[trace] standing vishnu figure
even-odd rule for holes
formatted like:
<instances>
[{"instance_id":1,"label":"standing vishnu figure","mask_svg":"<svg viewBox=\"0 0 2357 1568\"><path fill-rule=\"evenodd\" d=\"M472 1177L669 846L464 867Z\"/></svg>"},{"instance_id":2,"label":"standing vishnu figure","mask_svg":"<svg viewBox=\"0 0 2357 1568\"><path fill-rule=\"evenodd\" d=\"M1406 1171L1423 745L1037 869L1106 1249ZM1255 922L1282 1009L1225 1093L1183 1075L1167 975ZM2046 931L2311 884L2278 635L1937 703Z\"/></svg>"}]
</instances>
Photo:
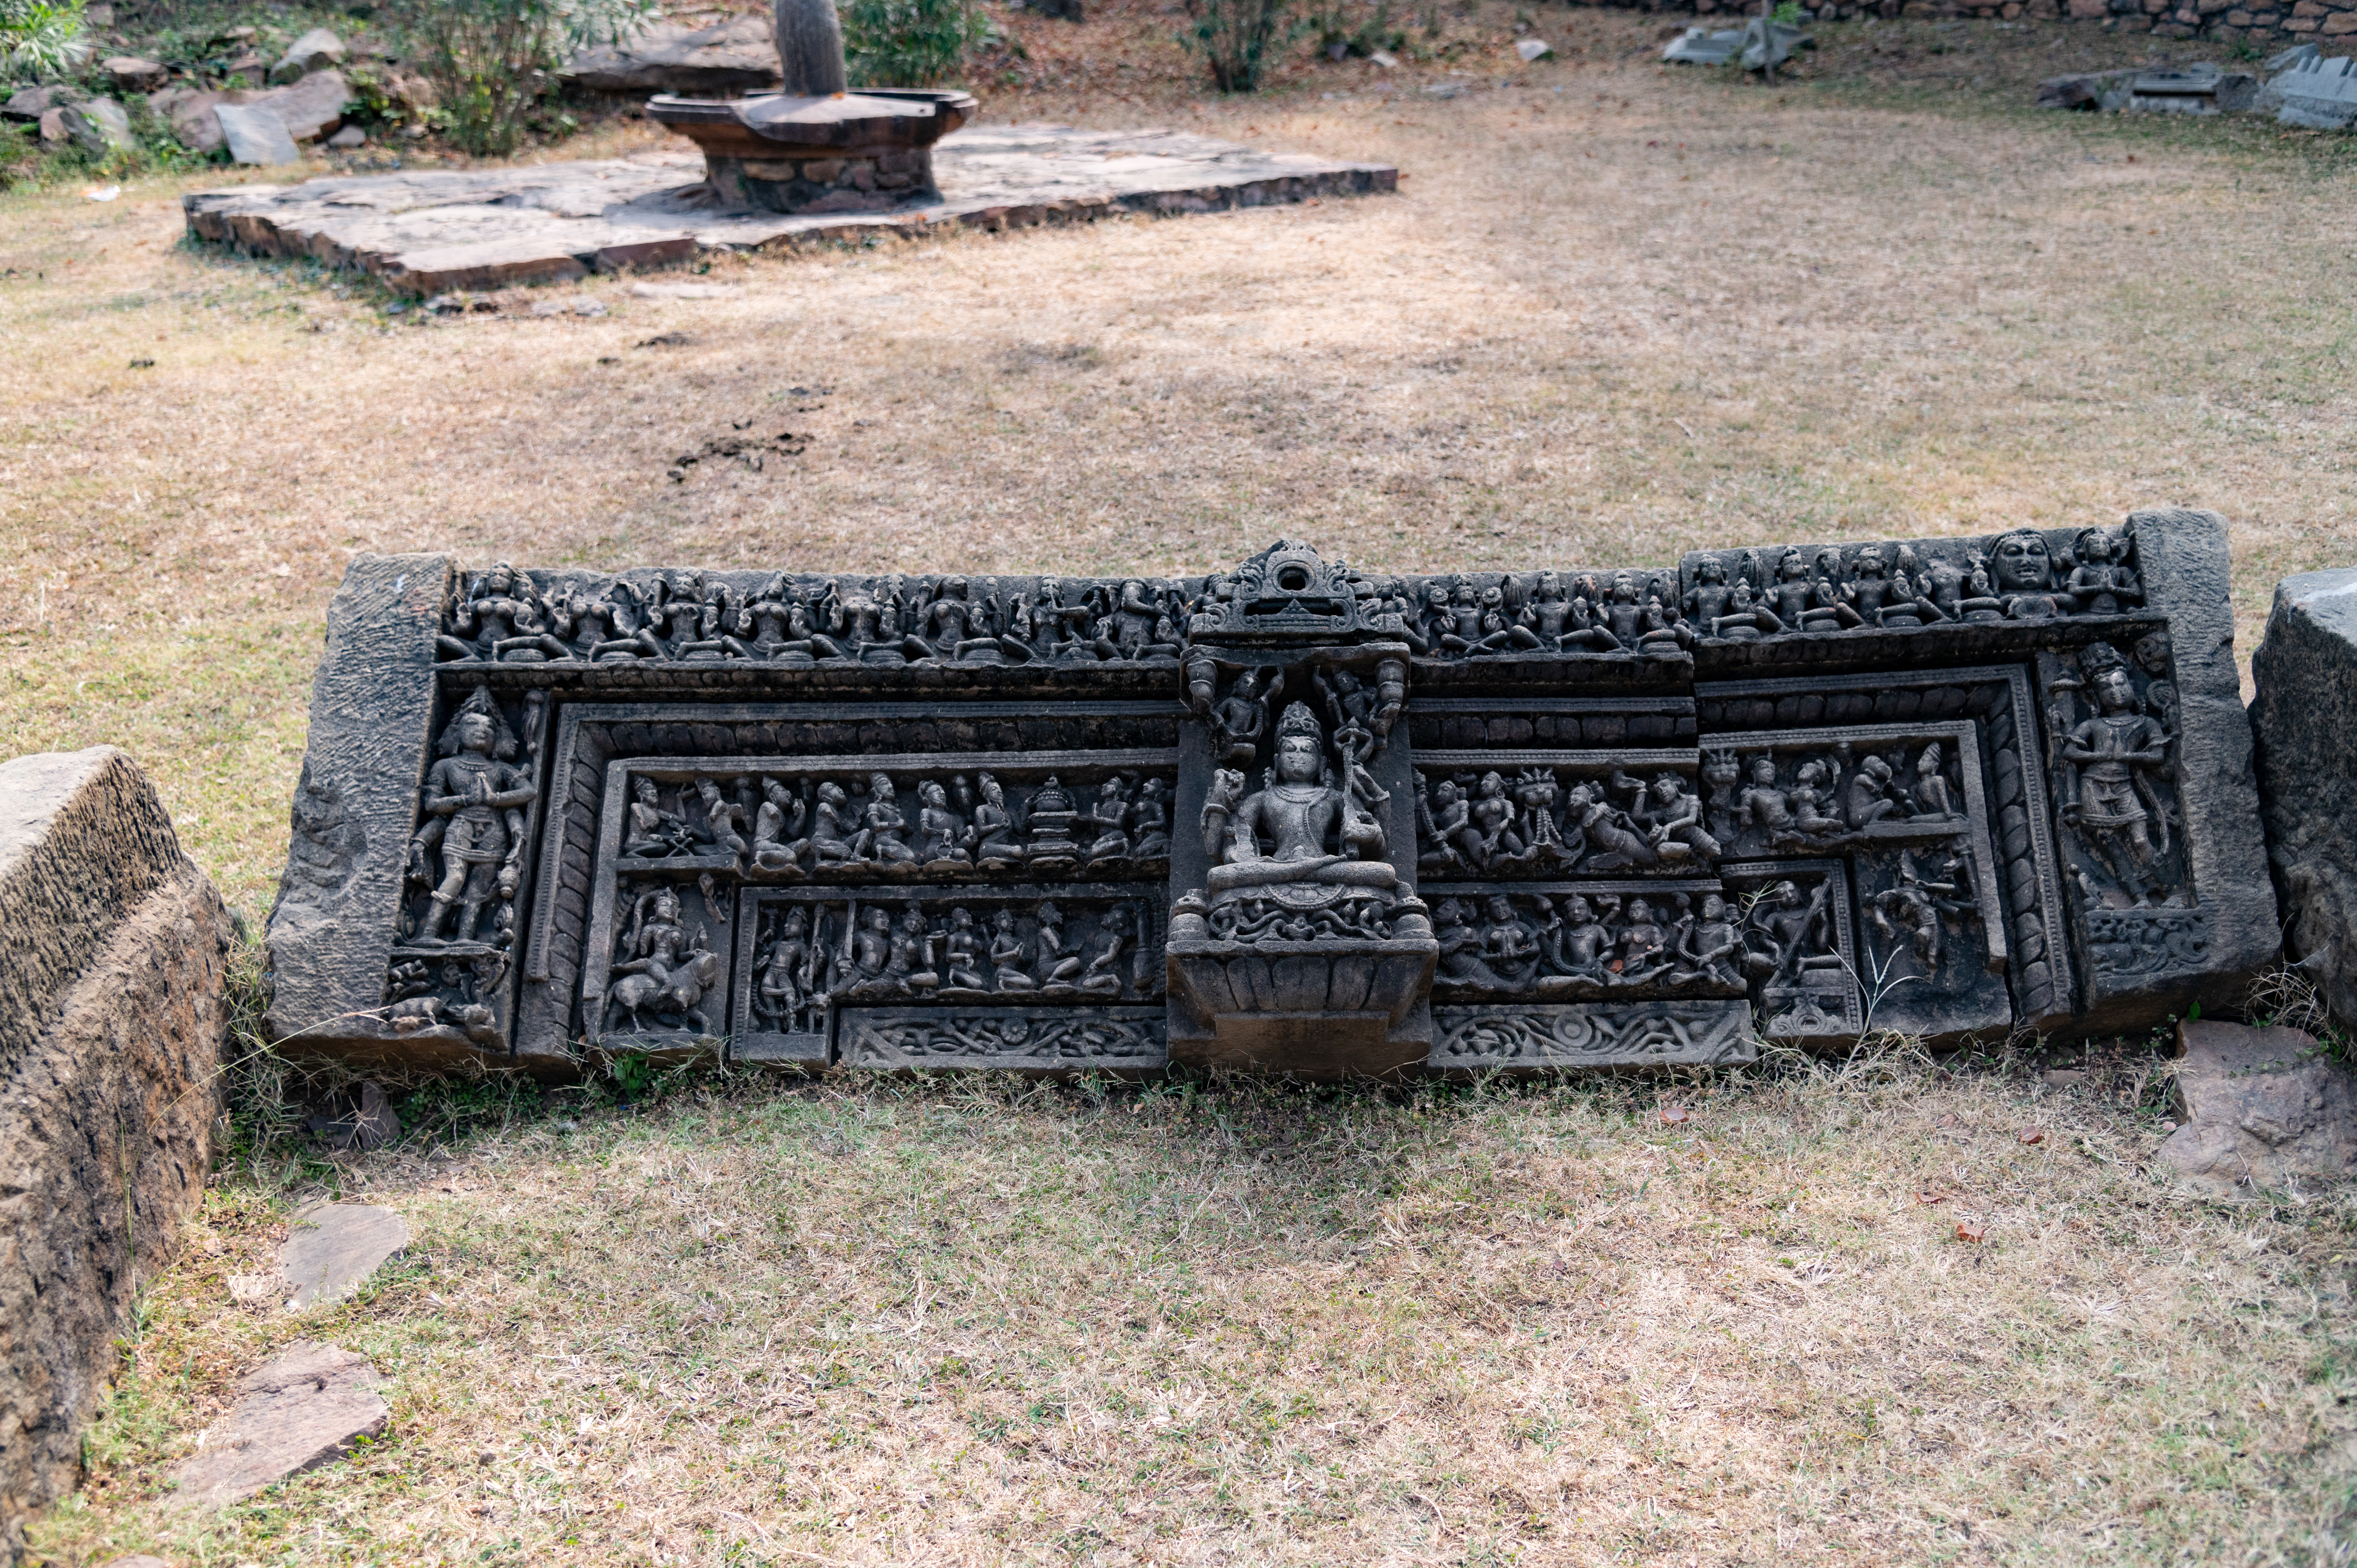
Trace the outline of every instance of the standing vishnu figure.
<instances>
[{"instance_id":1,"label":"standing vishnu figure","mask_svg":"<svg viewBox=\"0 0 2357 1568\"><path fill-rule=\"evenodd\" d=\"M528 776L510 763L517 746L486 689L479 687L446 728L439 748L444 755L428 771L420 805L424 822L411 841L407 865L412 880L425 882L427 854L439 848L440 869L415 945L475 941L487 903L511 901L518 888L525 834L525 811L537 794ZM455 929L445 935L454 909L461 915Z\"/></svg>"}]
</instances>

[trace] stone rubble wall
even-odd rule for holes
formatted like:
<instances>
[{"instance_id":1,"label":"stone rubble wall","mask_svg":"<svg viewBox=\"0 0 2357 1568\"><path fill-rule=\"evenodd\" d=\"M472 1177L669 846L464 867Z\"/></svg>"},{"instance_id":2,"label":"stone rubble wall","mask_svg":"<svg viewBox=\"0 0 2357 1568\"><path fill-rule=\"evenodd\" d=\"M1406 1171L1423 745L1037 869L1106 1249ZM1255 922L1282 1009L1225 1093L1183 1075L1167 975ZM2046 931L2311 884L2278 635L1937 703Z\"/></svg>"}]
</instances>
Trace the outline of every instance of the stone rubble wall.
<instances>
[{"instance_id":1,"label":"stone rubble wall","mask_svg":"<svg viewBox=\"0 0 2357 1568\"><path fill-rule=\"evenodd\" d=\"M77 1484L82 1430L104 1399L139 1288L168 1262L181 1222L198 1206L208 1165L233 926L211 883L180 851L167 814L145 777L124 752L101 746L75 754L38 754L0 764L0 903L10 940L0 946L0 1552L17 1561L27 1516Z\"/></svg>"},{"instance_id":2,"label":"stone rubble wall","mask_svg":"<svg viewBox=\"0 0 2357 1568\"><path fill-rule=\"evenodd\" d=\"M2263 46L2315 41L2333 52L2336 38L2357 34L2357 0L2290 0L2289 4L2236 4L2232 0L2001 0L1995 4L1964 0L1871 0L1868 4L1831 3L1803 7L1808 14L1821 20L1968 18L2040 21L2117 19L2118 30L2176 38L2247 39ZM1610 0L1574 0L1577 4L1610 5L1615 8L1738 17L1755 14L1758 5L1747 0L1638 0L1633 5Z\"/></svg>"}]
</instances>

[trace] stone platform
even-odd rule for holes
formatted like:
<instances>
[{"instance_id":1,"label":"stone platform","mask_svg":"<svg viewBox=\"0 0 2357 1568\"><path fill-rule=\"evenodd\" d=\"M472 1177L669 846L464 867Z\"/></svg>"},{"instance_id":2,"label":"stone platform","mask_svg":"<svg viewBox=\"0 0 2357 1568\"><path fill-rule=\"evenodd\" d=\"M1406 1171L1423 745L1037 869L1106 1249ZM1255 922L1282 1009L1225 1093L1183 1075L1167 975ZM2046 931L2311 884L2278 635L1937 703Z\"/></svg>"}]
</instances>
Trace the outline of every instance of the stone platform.
<instances>
[{"instance_id":1,"label":"stone platform","mask_svg":"<svg viewBox=\"0 0 2357 1568\"><path fill-rule=\"evenodd\" d=\"M668 264L709 249L755 250L964 223L990 229L1086 220L1123 212L1193 213L1396 188L1396 168L1276 153L1166 128L1109 133L1035 124L961 129L933 149L941 199L866 211L786 215L722 206L703 178L703 160L691 150L475 171L427 171L315 179L294 186L254 185L188 194L183 201L189 233L263 255L313 256L330 265L366 272L409 294L578 278L592 271Z\"/></svg>"}]
</instances>

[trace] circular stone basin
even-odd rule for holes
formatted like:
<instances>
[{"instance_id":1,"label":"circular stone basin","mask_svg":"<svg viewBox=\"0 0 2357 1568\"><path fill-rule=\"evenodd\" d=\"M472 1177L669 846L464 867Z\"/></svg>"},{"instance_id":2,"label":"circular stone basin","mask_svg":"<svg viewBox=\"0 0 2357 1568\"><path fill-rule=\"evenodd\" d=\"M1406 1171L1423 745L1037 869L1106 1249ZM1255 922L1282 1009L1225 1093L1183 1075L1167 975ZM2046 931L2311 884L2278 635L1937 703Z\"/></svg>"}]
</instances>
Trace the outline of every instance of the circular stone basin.
<instances>
[{"instance_id":1,"label":"circular stone basin","mask_svg":"<svg viewBox=\"0 0 2357 1568\"><path fill-rule=\"evenodd\" d=\"M648 115L696 143L705 158L708 180L720 199L731 204L785 213L871 210L939 199L931 166L931 145L962 124L977 103L973 95L954 90L882 90L807 98L777 93L731 100L704 100L659 95L648 103Z\"/></svg>"}]
</instances>

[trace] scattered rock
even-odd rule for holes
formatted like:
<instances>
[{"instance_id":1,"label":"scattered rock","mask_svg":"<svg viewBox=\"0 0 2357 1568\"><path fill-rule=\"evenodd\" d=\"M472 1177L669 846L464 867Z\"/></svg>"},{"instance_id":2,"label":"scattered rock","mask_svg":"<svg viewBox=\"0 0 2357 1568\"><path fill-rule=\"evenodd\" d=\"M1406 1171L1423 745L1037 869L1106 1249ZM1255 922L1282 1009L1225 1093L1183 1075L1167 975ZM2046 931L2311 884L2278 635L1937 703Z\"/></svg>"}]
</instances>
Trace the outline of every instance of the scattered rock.
<instances>
[{"instance_id":1,"label":"scattered rock","mask_svg":"<svg viewBox=\"0 0 2357 1568\"><path fill-rule=\"evenodd\" d=\"M202 91L178 85L149 98L150 110L169 124L176 138L188 150L208 155L221 148L226 143L220 123L213 111L219 104L238 104L253 95L243 91Z\"/></svg>"},{"instance_id":2,"label":"scattered rock","mask_svg":"<svg viewBox=\"0 0 2357 1568\"><path fill-rule=\"evenodd\" d=\"M346 125L326 140L326 146L339 149L350 149L364 145L368 140L367 133L357 125Z\"/></svg>"},{"instance_id":3,"label":"scattered rock","mask_svg":"<svg viewBox=\"0 0 2357 1568\"><path fill-rule=\"evenodd\" d=\"M2039 82L2035 106L2045 109L2089 113L2125 106L2127 82L2138 73L2133 70L2072 74Z\"/></svg>"},{"instance_id":4,"label":"scattered rock","mask_svg":"<svg viewBox=\"0 0 2357 1568\"><path fill-rule=\"evenodd\" d=\"M0 107L0 118L35 122L50 110L61 107L75 95L61 83L20 89L13 92Z\"/></svg>"},{"instance_id":5,"label":"scattered rock","mask_svg":"<svg viewBox=\"0 0 2357 1568\"><path fill-rule=\"evenodd\" d=\"M110 152L128 146L132 143L127 113L115 100L102 98L68 107L61 112L60 124L65 134L86 156L101 158Z\"/></svg>"},{"instance_id":6,"label":"scattered rock","mask_svg":"<svg viewBox=\"0 0 2357 1568\"><path fill-rule=\"evenodd\" d=\"M311 29L297 38L270 71L271 81L292 83L310 73L328 70L342 63L346 54L344 45L333 31L323 27Z\"/></svg>"},{"instance_id":7,"label":"scattered rock","mask_svg":"<svg viewBox=\"0 0 2357 1568\"><path fill-rule=\"evenodd\" d=\"M1532 38L1524 38L1516 43L1516 53L1523 63L1532 63L1551 57L1555 52L1551 45L1542 40Z\"/></svg>"},{"instance_id":8,"label":"scattered rock","mask_svg":"<svg viewBox=\"0 0 2357 1568\"><path fill-rule=\"evenodd\" d=\"M1759 70L1784 63L1796 49L1814 47L1813 38L1800 29L1754 17L1740 28L1713 31L1701 27L1687 27L1668 44L1662 55L1663 61L1717 66L1739 60L1745 70Z\"/></svg>"},{"instance_id":9,"label":"scattered rock","mask_svg":"<svg viewBox=\"0 0 2357 1568\"><path fill-rule=\"evenodd\" d=\"M136 57L120 56L102 60L100 68L115 88L122 91L146 92L162 89L169 81L169 70L160 63Z\"/></svg>"},{"instance_id":10,"label":"scattered rock","mask_svg":"<svg viewBox=\"0 0 2357 1568\"><path fill-rule=\"evenodd\" d=\"M2284 924L2286 951L2322 991L2327 1006L2343 1025L2357 1026L2357 780L2347 762L2357 741L2357 568L2298 574L2278 583L2264 637L2251 661L2255 694L2250 711L2268 856Z\"/></svg>"},{"instance_id":11,"label":"scattered rock","mask_svg":"<svg viewBox=\"0 0 2357 1568\"><path fill-rule=\"evenodd\" d=\"M300 163L302 156L284 121L269 109L249 104L242 106L223 102L213 105L212 112L233 162L242 165L264 166Z\"/></svg>"},{"instance_id":12,"label":"scattered rock","mask_svg":"<svg viewBox=\"0 0 2357 1568\"><path fill-rule=\"evenodd\" d=\"M619 93L671 92L694 96L728 96L778 84L782 75L770 17L765 13L737 16L699 28L658 22L618 43L594 47L580 52L559 74L562 81L591 91Z\"/></svg>"},{"instance_id":13,"label":"scattered rock","mask_svg":"<svg viewBox=\"0 0 2357 1568\"><path fill-rule=\"evenodd\" d=\"M1396 57L1387 51L1374 49L1367 57L1371 64L1382 69L1388 70L1396 69L1400 63Z\"/></svg>"},{"instance_id":14,"label":"scattered rock","mask_svg":"<svg viewBox=\"0 0 2357 1568\"><path fill-rule=\"evenodd\" d=\"M693 346L696 340L692 335L673 331L655 335L632 345L639 349L681 347Z\"/></svg>"},{"instance_id":15,"label":"scattered rock","mask_svg":"<svg viewBox=\"0 0 2357 1568\"><path fill-rule=\"evenodd\" d=\"M61 146L67 140L65 122L66 110L62 108L53 108L43 113L38 120L38 137L45 147Z\"/></svg>"},{"instance_id":16,"label":"scattered rock","mask_svg":"<svg viewBox=\"0 0 2357 1568\"><path fill-rule=\"evenodd\" d=\"M248 107L271 111L282 121L293 140L298 144L317 140L336 131L340 126L343 109L350 95L349 84L340 72L318 70L293 83L250 98Z\"/></svg>"},{"instance_id":17,"label":"scattered rock","mask_svg":"<svg viewBox=\"0 0 2357 1568\"><path fill-rule=\"evenodd\" d=\"M2300 1177L2339 1177L2357 1173L2357 1099L2346 1072L2321 1056L2312 1036L2300 1030L2196 1021L2179 1024L2177 1095L2182 1123L2159 1148L2158 1159L2199 1189L2225 1195L2242 1187L2279 1188Z\"/></svg>"},{"instance_id":18,"label":"scattered rock","mask_svg":"<svg viewBox=\"0 0 2357 1568\"><path fill-rule=\"evenodd\" d=\"M199 1451L178 1467L169 1506L178 1509L217 1508L248 1496L289 1475L332 1461L350 1450L356 1440L382 1433L391 1413L378 1391L382 1381L371 1364L358 1354L334 1347L299 1340L239 1382L240 1400L228 1414L200 1436Z\"/></svg>"},{"instance_id":19,"label":"scattered rock","mask_svg":"<svg viewBox=\"0 0 2357 1568\"><path fill-rule=\"evenodd\" d=\"M1450 100L1463 95L1468 90L1462 83L1448 82L1426 85L1422 91L1426 95L1443 100Z\"/></svg>"},{"instance_id":20,"label":"scattered rock","mask_svg":"<svg viewBox=\"0 0 2357 1568\"><path fill-rule=\"evenodd\" d=\"M228 60L224 68L226 74L248 79L258 83L264 78L268 62L261 54L248 50Z\"/></svg>"},{"instance_id":21,"label":"scattered rock","mask_svg":"<svg viewBox=\"0 0 2357 1568\"><path fill-rule=\"evenodd\" d=\"M386 1145L399 1139L401 1129L397 1114L381 1088L372 1081L363 1081L360 1087L360 1103L354 1129L354 1144L362 1150L373 1150Z\"/></svg>"},{"instance_id":22,"label":"scattered rock","mask_svg":"<svg viewBox=\"0 0 2357 1568\"><path fill-rule=\"evenodd\" d=\"M370 1205L326 1205L298 1214L280 1251L281 1273L294 1291L288 1305L294 1310L346 1298L408 1243L409 1232L405 1220L393 1209Z\"/></svg>"}]
</instances>

